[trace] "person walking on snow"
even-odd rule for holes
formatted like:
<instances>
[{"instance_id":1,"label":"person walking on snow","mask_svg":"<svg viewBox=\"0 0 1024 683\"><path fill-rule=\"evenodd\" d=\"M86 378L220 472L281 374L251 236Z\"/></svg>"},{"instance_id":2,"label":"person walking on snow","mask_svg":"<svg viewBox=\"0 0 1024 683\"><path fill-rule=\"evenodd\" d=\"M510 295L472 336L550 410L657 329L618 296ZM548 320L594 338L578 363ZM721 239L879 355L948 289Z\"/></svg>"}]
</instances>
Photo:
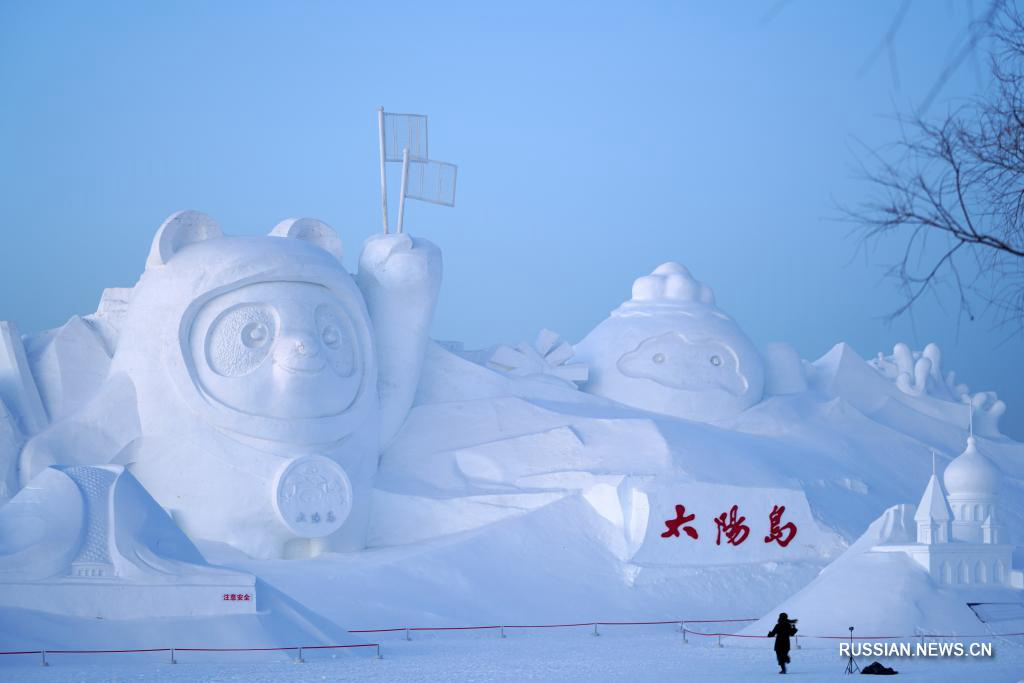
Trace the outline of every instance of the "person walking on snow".
<instances>
[{"instance_id":1,"label":"person walking on snow","mask_svg":"<svg viewBox=\"0 0 1024 683\"><path fill-rule=\"evenodd\" d=\"M768 637L775 637L775 641L774 648L780 669L780 674L786 674L786 664L790 662L789 654L790 648L790 636L797 634L797 629L795 625L797 620L789 620L787 613L780 613L777 624L773 628L768 634Z\"/></svg>"}]
</instances>

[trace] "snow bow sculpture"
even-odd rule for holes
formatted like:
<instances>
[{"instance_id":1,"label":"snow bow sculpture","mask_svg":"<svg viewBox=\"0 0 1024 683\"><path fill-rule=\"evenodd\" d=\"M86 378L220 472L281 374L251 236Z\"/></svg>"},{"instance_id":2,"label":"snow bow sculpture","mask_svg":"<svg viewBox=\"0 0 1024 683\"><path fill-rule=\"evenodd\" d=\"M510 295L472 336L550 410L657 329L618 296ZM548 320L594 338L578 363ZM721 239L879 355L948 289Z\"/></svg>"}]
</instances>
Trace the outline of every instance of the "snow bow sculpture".
<instances>
[{"instance_id":1,"label":"snow bow sculpture","mask_svg":"<svg viewBox=\"0 0 1024 683\"><path fill-rule=\"evenodd\" d=\"M268 236L224 236L211 217L190 210L170 216L156 234L143 275L132 290L111 290L90 325L112 349L108 367L92 398L30 439L20 455L19 474L22 485L49 464L124 464L191 538L226 542L256 557L307 556L324 551L363 548L370 494L380 448L399 428L414 396L441 277L441 254L433 244L402 234L374 235L365 243L355 280L341 266L342 243L331 227L312 219L289 219L276 226ZM44 359L45 347L29 356Z\"/></svg>"},{"instance_id":2,"label":"snow bow sculpture","mask_svg":"<svg viewBox=\"0 0 1024 683\"><path fill-rule=\"evenodd\" d=\"M578 363L569 363L574 354L572 346L551 330L543 329L538 334L533 344L524 341L514 347L500 345L495 348L487 362L487 366L514 377L534 377L567 385L575 388L575 383L586 381L588 374L588 366Z\"/></svg>"}]
</instances>

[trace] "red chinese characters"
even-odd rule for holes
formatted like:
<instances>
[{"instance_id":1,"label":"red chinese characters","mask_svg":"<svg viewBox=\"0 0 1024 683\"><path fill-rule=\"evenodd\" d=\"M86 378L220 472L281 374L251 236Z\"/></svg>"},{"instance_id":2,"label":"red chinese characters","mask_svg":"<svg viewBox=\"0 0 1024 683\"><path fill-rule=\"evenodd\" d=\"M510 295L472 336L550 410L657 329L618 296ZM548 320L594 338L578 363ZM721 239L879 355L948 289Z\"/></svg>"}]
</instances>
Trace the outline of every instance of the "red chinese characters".
<instances>
[{"instance_id":1,"label":"red chinese characters","mask_svg":"<svg viewBox=\"0 0 1024 683\"><path fill-rule=\"evenodd\" d=\"M732 545L737 546L744 542L749 535L750 531L749 527L744 524L746 517L738 515L738 505L733 505L729 510L728 514L724 512L714 519L717 530L716 545L721 545L721 540L723 533L726 537L727 543Z\"/></svg>"},{"instance_id":2,"label":"red chinese characters","mask_svg":"<svg viewBox=\"0 0 1024 683\"><path fill-rule=\"evenodd\" d=\"M738 505L733 504L729 510L713 518L717 530L716 545L722 545L723 536L727 545L738 546L748 539L751 529L745 522L747 517L739 514ZM786 548L797 534L797 526L791 522L782 523L781 519L786 509L785 506L774 505L769 515L770 531L764 538L765 543L777 542L780 547ZM675 507L676 518L665 520L666 530L660 534L662 538L680 538L680 529L693 540L698 540L700 532L694 527L689 525L697 516L693 513L687 514L685 506L678 503Z\"/></svg>"},{"instance_id":3,"label":"red chinese characters","mask_svg":"<svg viewBox=\"0 0 1024 683\"><path fill-rule=\"evenodd\" d=\"M786 547L793 539L796 535L797 531L797 527L790 521L785 524L780 526L781 518L785 510L785 506L777 506L777 504L769 515L770 527L769 535L764 537L764 543L777 542L780 547Z\"/></svg>"},{"instance_id":4,"label":"red chinese characters","mask_svg":"<svg viewBox=\"0 0 1024 683\"><path fill-rule=\"evenodd\" d=\"M252 597L248 594L223 594L223 601L250 601Z\"/></svg>"},{"instance_id":5,"label":"red chinese characters","mask_svg":"<svg viewBox=\"0 0 1024 683\"><path fill-rule=\"evenodd\" d=\"M685 506L678 504L675 506L676 518L664 521L667 530L660 535L664 538L675 537L680 537L679 529L681 528L691 539L698 540L698 533L696 529L686 524L695 519L695 514L686 515Z\"/></svg>"}]
</instances>

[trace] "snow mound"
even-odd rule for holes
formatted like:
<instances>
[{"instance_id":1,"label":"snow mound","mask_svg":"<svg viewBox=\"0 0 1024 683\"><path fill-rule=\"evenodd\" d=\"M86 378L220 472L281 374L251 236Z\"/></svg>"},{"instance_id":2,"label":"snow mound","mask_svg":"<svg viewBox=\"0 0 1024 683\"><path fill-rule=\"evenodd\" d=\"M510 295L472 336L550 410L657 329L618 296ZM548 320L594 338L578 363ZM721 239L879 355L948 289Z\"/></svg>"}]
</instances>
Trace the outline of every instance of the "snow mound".
<instances>
[{"instance_id":1,"label":"snow mound","mask_svg":"<svg viewBox=\"0 0 1024 683\"><path fill-rule=\"evenodd\" d=\"M798 620L801 636L843 636L852 625L858 637L875 636L912 637L922 634L957 635L965 636L991 633L989 625L981 623L968 603L1021 603L1021 590L987 585L948 587L935 583L926 571L907 554L900 552L872 552L872 547L913 543L915 538L914 506L904 504L888 508L845 553L824 569L816 579L765 615L762 619L744 630L745 634L759 635L769 630L781 611ZM1018 630L1021 624L1005 623L1000 625L1001 632Z\"/></svg>"},{"instance_id":2,"label":"snow mound","mask_svg":"<svg viewBox=\"0 0 1024 683\"><path fill-rule=\"evenodd\" d=\"M714 421L733 417L761 400L764 384L764 364L756 348L732 319L716 307L713 293L707 285L697 282L682 265L669 261L634 282L632 296L575 346L578 359L591 367L591 377L583 386L586 391L629 405L667 415L705 421Z\"/></svg>"}]
</instances>

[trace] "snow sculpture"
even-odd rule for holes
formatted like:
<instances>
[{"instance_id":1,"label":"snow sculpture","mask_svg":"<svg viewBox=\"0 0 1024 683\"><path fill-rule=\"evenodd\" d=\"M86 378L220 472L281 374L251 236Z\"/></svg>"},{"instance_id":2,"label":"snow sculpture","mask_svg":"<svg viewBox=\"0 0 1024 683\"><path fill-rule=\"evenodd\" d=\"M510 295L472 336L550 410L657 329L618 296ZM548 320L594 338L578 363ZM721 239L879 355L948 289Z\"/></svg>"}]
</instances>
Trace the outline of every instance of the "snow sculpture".
<instances>
[{"instance_id":1,"label":"snow sculpture","mask_svg":"<svg viewBox=\"0 0 1024 683\"><path fill-rule=\"evenodd\" d=\"M0 503L11 497L18 490L17 471L17 458L26 438L42 430L49 422L37 387L34 381L21 337L13 323L0 320Z\"/></svg>"},{"instance_id":2,"label":"snow sculpture","mask_svg":"<svg viewBox=\"0 0 1024 683\"><path fill-rule=\"evenodd\" d=\"M968 404L974 408L979 433L993 435L998 433L998 422L1006 409L1005 403L999 400L995 392L981 392L971 395L968 385L956 382L956 373L952 370L943 375L941 363L941 351L935 343L929 343L921 352L914 352L905 344L899 343L894 346L892 355L887 357L880 352L871 364L882 376L894 381L898 389L908 396L928 398Z\"/></svg>"},{"instance_id":3,"label":"snow sculpture","mask_svg":"<svg viewBox=\"0 0 1024 683\"><path fill-rule=\"evenodd\" d=\"M11 322L0 321L0 397L11 412L22 434L31 435L41 430L47 425L48 419L37 387L33 379L21 337L17 329Z\"/></svg>"},{"instance_id":4,"label":"snow sculpture","mask_svg":"<svg viewBox=\"0 0 1024 683\"><path fill-rule=\"evenodd\" d=\"M955 540L971 542L998 543L997 506L999 483L999 472L991 461L978 451L975 438L970 436L965 450L948 465L943 475L943 479L953 513L952 536Z\"/></svg>"},{"instance_id":5,"label":"snow sculpture","mask_svg":"<svg viewBox=\"0 0 1024 683\"><path fill-rule=\"evenodd\" d=\"M126 618L145 616L186 616L255 613L257 592L253 575L209 566L191 542L132 476L118 465L45 468L0 511L0 605L85 617ZM241 601L224 601L224 594L246 597Z\"/></svg>"},{"instance_id":6,"label":"snow sculpture","mask_svg":"<svg viewBox=\"0 0 1024 683\"><path fill-rule=\"evenodd\" d=\"M486 365L514 377L531 377L559 382L575 387L575 383L587 381L588 369L584 364L567 362L574 356L573 346L562 340L557 333L545 329L540 332L532 345L525 341L514 347L502 345L494 349Z\"/></svg>"},{"instance_id":7,"label":"snow sculpture","mask_svg":"<svg viewBox=\"0 0 1024 683\"><path fill-rule=\"evenodd\" d=\"M917 529L917 542L922 544L943 543L949 542L951 536L950 525L952 514L933 467L933 471L914 516Z\"/></svg>"},{"instance_id":8,"label":"snow sculpture","mask_svg":"<svg viewBox=\"0 0 1024 683\"><path fill-rule=\"evenodd\" d=\"M994 464L977 449L975 437L969 436L965 450L948 465L943 475L944 493L934 469L914 517L917 527L916 544L882 545L872 548L877 552L904 552L928 573L936 583L950 586L967 587L971 585L1021 587L1020 573L1012 570L1013 545L1000 544L998 518L999 473Z\"/></svg>"},{"instance_id":9,"label":"snow sculpture","mask_svg":"<svg viewBox=\"0 0 1024 683\"><path fill-rule=\"evenodd\" d=\"M64 326L27 340L26 351L42 401L46 406L50 420L57 420L78 410L92 397L95 387L99 386L109 369L110 355L102 340L92 330L87 322L78 316L73 316Z\"/></svg>"},{"instance_id":10,"label":"snow sculpture","mask_svg":"<svg viewBox=\"0 0 1024 683\"><path fill-rule=\"evenodd\" d=\"M17 455L23 445L23 438L15 422L14 417L7 409L2 399L0 401L0 506L17 491Z\"/></svg>"},{"instance_id":11,"label":"snow sculpture","mask_svg":"<svg viewBox=\"0 0 1024 683\"><path fill-rule=\"evenodd\" d=\"M942 373L941 352L936 344L928 344L921 352L913 352L906 344L896 344L890 357L880 353L872 360L865 362L848 345L840 343L814 363L810 378L816 389L829 395L841 396L867 415L898 411L907 414L907 408L929 418L949 424L960 430L967 430L973 409L973 431L980 436L999 437L999 421L1007 408L994 392L981 392L971 395L968 385L956 382L955 372Z\"/></svg>"},{"instance_id":12,"label":"snow sculpture","mask_svg":"<svg viewBox=\"0 0 1024 683\"><path fill-rule=\"evenodd\" d=\"M124 464L191 537L225 542L257 557L308 556L329 549L357 549L364 546L371 488L380 449L399 428L414 396L441 276L441 254L431 243L402 234L377 235L366 241L355 280L343 269L341 240L327 225L312 219L290 219L276 226L268 236L224 236L210 217L188 210L171 216L156 233L143 275L130 293L115 291L103 298L111 304L98 313L97 336L110 335L117 343L103 380L90 401L29 440L19 459L22 484L50 464ZM46 386L58 388L68 384L54 381Z\"/></svg>"},{"instance_id":13,"label":"snow sculpture","mask_svg":"<svg viewBox=\"0 0 1024 683\"><path fill-rule=\"evenodd\" d=\"M732 319L717 308L712 290L706 285L695 280L684 266L669 261L634 282L631 299L623 304L576 345L577 358L591 366L591 378L582 388L589 392L644 409L690 419L712 421L730 418L761 400L764 384L764 365L758 350Z\"/></svg>"}]
</instances>

